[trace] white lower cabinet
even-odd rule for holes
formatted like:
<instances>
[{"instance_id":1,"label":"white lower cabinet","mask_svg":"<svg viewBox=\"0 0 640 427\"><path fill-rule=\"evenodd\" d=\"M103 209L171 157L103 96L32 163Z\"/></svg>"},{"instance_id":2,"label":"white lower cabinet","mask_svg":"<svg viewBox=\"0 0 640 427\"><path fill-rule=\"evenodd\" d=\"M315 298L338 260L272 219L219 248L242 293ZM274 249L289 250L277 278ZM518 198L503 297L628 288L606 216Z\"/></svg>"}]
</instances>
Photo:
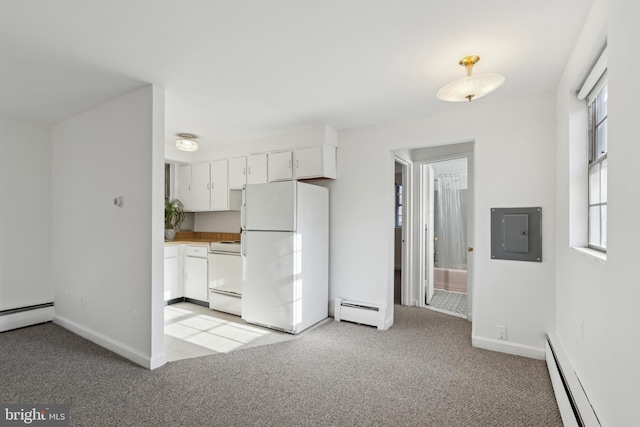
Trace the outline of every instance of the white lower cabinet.
<instances>
[{"instance_id":1,"label":"white lower cabinet","mask_svg":"<svg viewBox=\"0 0 640 427\"><path fill-rule=\"evenodd\" d=\"M185 250L184 267L184 297L202 301L208 301L208 246L187 245Z\"/></svg>"},{"instance_id":2,"label":"white lower cabinet","mask_svg":"<svg viewBox=\"0 0 640 427\"><path fill-rule=\"evenodd\" d=\"M179 272L180 262L180 250L179 245L172 245L164 247L164 301L172 300L183 296L180 290L180 276Z\"/></svg>"}]
</instances>

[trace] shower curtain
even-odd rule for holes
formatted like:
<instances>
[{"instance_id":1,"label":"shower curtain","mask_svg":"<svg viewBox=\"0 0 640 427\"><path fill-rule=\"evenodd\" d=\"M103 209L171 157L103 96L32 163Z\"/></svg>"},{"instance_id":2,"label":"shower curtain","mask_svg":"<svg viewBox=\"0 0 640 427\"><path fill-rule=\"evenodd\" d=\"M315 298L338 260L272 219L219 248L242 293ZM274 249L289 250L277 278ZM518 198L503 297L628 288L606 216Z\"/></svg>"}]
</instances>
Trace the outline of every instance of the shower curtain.
<instances>
[{"instance_id":1,"label":"shower curtain","mask_svg":"<svg viewBox=\"0 0 640 427\"><path fill-rule=\"evenodd\" d=\"M459 174L444 174L437 177L437 198L438 208L436 214L436 221L437 225L435 229L438 238L436 247L437 253L437 267L456 269L466 269L466 227L464 223L461 205L459 178Z\"/></svg>"}]
</instances>

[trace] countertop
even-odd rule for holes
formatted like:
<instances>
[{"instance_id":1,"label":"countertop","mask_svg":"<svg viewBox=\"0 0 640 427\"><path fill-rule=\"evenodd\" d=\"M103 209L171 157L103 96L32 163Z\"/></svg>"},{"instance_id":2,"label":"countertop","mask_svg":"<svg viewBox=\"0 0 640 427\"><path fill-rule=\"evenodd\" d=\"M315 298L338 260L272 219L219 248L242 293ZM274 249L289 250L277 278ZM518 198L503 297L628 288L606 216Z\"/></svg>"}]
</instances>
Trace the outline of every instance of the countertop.
<instances>
[{"instance_id":1,"label":"countertop","mask_svg":"<svg viewBox=\"0 0 640 427\"><path fill-rule=\"evenodd\" d=\"M181 231L176 233L176 238L173 240L165 240L165 245L191 244L202 245L208 245L212 242L240 240L240 233L216 232L203 232Z\"/></svg>"}]
</instances>

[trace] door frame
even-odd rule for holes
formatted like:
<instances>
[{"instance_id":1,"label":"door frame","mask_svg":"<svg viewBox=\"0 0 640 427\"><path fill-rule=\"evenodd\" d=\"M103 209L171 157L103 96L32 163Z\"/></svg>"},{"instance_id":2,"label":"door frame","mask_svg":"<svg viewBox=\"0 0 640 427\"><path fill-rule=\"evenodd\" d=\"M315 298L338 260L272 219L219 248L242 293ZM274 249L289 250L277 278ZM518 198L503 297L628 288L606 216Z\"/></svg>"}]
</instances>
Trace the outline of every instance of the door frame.
<instances>
[{"instance_id":1,"label":"door frame","mask_svg":"<svg viewBox=\"0 0 640 427\"><path fill-rule=\"evenodd\" d=\"M475 174L474 155L474 149L475 141L469 141L444 145L421 147L401 151L407 153L407 157L400 157L400 151L394 153L394 159L407 166L407 172L404 176L407 182L404 192L404 203L403 207L405 214L403 225L403 237L404 241L402 252L403 259L402 292L402 305L420 306L419 302L424 300L424 292L420 296L421 277L424 278L424 258L420 258L419 235L423 234L420 229L420 191L418 183L420 178L419 165L463 158L467 158L468 190L468 204L467 241L468 247L473 248L475 232L475 189L474 178ZM474 267L474 252L469 252L467 258L467 319L471 322L473 313ZM423 270L422 276L419 270Z\"/></svg>"},{"instance_id":2,"label":"door frame","mask_svg":"<svg viewBox=\"0 0 640 427\"><path fill-rule=\"evenodd\" d=\"M412 186L413 164L408 160L396 154L394 157L394 161L402 165L402 176L403 198L402 213L403 219L401 235L402 246L401 247L401 305L411 305L411 285L413 277L413 260L411 254L412 236L413 236L411 224L413 223L413 216L411 207L413 195Z\"/></svg>"},{"instance_id":3,"label":"door frame","mask_svg":"<svg viewBox=\"0 0 640 427\"><path fill-rule=\"evenodd\" d=\"M419 307L424 307L428 306L434 293L434 267L433 263L434 255L434 245L433 241L434 235L434 176L432 163L421 162L419 165L419 180L420 184L418 200L419 216L418 214L419 224L419 251L418 258L419 262L418 283L418 297L417 301Z\"/></svg>"}]
</instances>

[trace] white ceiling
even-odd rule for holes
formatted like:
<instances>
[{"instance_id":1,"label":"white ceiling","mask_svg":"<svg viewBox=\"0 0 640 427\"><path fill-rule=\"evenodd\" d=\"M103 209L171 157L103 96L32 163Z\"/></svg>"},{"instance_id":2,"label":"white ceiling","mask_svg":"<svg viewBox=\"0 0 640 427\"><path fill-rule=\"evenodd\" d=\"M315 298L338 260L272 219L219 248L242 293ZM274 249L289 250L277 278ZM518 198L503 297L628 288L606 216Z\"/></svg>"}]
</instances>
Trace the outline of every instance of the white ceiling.
<instances>
[{"instance_id":1,"label":"white ceiling","mask_svg":"<svg viewBox=\"0 0 640 427\"><path fill-rule=\"evenodd\" d=\"M447 1L407 0L0 0L0 114L51 125L151 82L166 89L166 141L171 142L175 133L186 132L197 134L202 145L229 143L318 124L327 124L339 130L428 115L467 105L443 103L435 98L436 91L447 82L463 77L466 71L456 63L463 55L478 54L481 58L473 73L492 72L503 74L507 81L500 90L474 103L485 103L554 90L565 62L593 0L546 0L530 1L506 0L455 0Z\"/></svg>"}]
</instances>

